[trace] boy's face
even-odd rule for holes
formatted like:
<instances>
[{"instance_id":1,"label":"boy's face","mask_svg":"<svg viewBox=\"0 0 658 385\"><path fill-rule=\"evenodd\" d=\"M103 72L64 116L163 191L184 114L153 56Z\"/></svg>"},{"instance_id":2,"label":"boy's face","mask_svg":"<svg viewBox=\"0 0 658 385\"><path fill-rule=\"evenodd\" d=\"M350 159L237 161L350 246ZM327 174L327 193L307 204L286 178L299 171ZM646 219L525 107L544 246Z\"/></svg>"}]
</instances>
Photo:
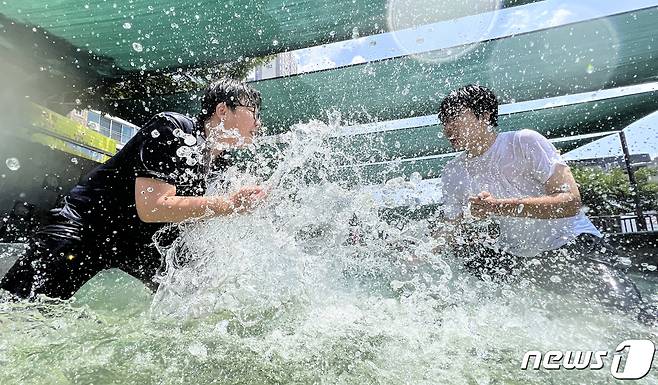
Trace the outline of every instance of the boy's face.
<instances>
[{"instance_id":1,"label":"boy's face","mask_svg":"<svg viewBox=\"0 0 658 385\"><path fill-rule=\"evenodd\" d=\"M234 110L229 109L227 112L224 124L225 130L236 132L237 136L234 141L227 141L228 144L240 146L242 144L247 145L253 143L253 140L258 134L261 124L257 107L240 106L236 106Z\"/></svg>"},{"instance_id":2,"label":"boy's face","mask_svg":"<svg viewBox=\"0 0 658 385\"><path fill-rule=\"evenodd\" d=\"M466 109L455 117L455 118L443 124L443 129L444 135L450 142L453 148L457 151L461 151L466 150L474 145L480 135L487 127L489 118L488 114L484 114L480 119L470 110Z\"/></svg>"},{"instance_id":3,"label":"boy's face","mask_svg":"<svg viewBox=\"0 0 658 385\"><path fill-rule=\"evenodd\" d=\"M235 109L225 108L220 108L218 114L224 123L223 128L220 126L210 128L210 136L225 146L232 147L241 147L247 145L252 144L260 129L261 125L258 109L256 107L244 106L236 106Z\"/></svg>"}]
</instances>

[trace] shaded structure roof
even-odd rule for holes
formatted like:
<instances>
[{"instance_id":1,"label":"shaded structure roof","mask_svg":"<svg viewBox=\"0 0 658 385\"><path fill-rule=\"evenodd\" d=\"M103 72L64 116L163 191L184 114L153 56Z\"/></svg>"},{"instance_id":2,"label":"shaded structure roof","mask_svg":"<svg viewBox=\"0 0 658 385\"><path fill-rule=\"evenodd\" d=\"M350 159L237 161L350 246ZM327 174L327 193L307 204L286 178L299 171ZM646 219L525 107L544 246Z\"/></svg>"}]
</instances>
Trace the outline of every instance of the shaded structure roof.
<instances>
[{"instance_id":1,"label":"shaded structure roof","mask_svg":"<svg viewBox=\"0 0 658 385\"><path fill-rule=\"evenodd\" d=\"M18 0L0 3L0 22L3 26L2 39L9 43L9 48L17 50L34 48L12 45L12 41L42 40L38 49L31 51L50 65L64 70L78 67L90 76L98 78L118 77L129 72L167 70L185 67L201 67L238 60L242 58L260 56L350 39L356 34L364 36L387 31L387 0L338 0L334 1L314 0L234 0L219 2L215 0L143 0L121 1L55 0ZM464 7L461 14L435 12L429 23L479 12L477 8ZM503 6L510 7L533 2L537 0L503 0Z\"/></svg>"}]
</instances>

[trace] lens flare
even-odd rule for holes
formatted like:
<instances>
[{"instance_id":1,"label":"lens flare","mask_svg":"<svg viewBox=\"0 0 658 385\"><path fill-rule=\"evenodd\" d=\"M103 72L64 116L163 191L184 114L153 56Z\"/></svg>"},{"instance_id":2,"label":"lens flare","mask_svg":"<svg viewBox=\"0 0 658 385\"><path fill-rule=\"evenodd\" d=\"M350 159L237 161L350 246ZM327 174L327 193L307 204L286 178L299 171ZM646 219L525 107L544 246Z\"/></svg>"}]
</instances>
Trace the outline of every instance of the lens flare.
<instances>
[{"instance_id":1,"label":"lens flare","mask_svg":"<svg viewBox=\"0 0 658 385\"><path fill-rule=\"evenodd\" d=\"M542 30L516 37L516 43L512 45L505 41L497 41L489 56L487 69L483 75L488 79L488 85L495 89L516 89L517 95L498 95L505 100L518 100L523 97L523 90L540 87L550 96L602 89L613 85L620 58L620 37L610 19L600 19L568 25L562 25L564 18L582 7L573 9L555 10L549 19L519 12L517 22L535 25ZM582 13L589 13L583 8Z\"/></svg>"},{"instance_id":2,"label":"lens flare","mask_svg":"<svg viewBox=\"0 0 658 385\"><path fill-rule=\"evenodd\" d=\"M502 0L483 0L465 1L443 0L389 0L387 19L389 30L398 47L404 52L421 61L430 62L444 62L453 60L465 55L477 48L482 40L486 39L497 20L498 12L502 7ZM437 39L452 42L450 46L440 50L433 50L423 49L428 43Z\"/></svg>"}]
</instances>

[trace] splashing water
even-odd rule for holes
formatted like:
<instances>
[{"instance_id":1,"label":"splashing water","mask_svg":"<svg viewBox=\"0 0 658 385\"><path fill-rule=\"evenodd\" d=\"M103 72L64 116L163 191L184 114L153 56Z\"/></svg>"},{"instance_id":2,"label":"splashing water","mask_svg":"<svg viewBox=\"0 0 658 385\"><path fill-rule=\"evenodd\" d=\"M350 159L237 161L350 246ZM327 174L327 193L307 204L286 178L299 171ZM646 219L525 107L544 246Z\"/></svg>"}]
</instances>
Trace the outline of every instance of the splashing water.
<instances>
[{"instance_id":1,"label":"splashing water","mask_svg":"<svg viewBox=\"0 0 658 385\"><path fill-rule=\"evenodd\" d=\"M183 225L180 238L170 247L161 247L167 265L159 278L161 286L152 298L142 286L115 272L106 273L82 289L71 302L0 303L0 383L87 384L211 384L497 384L606 383L612 380L609 371L520 371L522 355L529 350L613 351L619 342L632 338L652 338L651 330L635 322L630 316L614 313L575 297L561 297L527 285L501 286L466 275L451 254L434 254L431 249L445 245L445 240L430 238L427 221L415 221L401 230L383 219L378 204L365 189L347 188L341 167L351 156L327 142L337 128L314 122L297 126L282 139L287 144L274 157L280 161L267 177L231 167L220 179L212 180L208 194L223 193L260 181L271 189L268 200L252 214L210 219ZM658 374L654 370L638 384L658 384ZM268 169L258 155L253 168Z\"/></svg>"}]
</instances>

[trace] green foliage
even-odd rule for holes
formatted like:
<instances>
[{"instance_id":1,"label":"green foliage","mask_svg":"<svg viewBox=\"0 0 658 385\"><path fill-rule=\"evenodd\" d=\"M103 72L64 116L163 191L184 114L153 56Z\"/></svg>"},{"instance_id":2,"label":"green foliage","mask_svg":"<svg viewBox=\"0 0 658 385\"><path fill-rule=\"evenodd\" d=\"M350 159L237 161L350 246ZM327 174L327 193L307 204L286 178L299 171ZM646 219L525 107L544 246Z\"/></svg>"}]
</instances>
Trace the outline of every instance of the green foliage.
<instances>
[{"instance_id":1,"label":"green foliage","mask_svg":"<svg viewBox=\"0 0 658 385\"><path fill-rule=\"evenodd\" d=\"M223 77L228 77L241 80L245 78L251 70L272 60L276 56L268 56L243 59L239 61L209 67L189 68L181 68L170 71L136 72L109 80L84 90L77 96L83 106L97 108L109 113L114 112L112 108L113 101L124 99L138 98L147 95L151 97L199 92L207 87L210 81Z\"/></svg>"},{"instance_id":2,"label":"green foliage","mask_svg":"<svg viewBox=\"0 0 658 385\"><path fill-rule=\"evenodd\" d=\"M589 208L589 215L617 215L635 212L635 202L631 190L627 173L623 168L616 168L609 171L596 168L580 167L576 166L571 168L573 174L579 186L583 204ZM658 183L648 181L653 176L658 175L658 169L645 167L635 171L635 176L638 183L641 205L643 211L658 210Z\"/></svg>"}]
</instances>

